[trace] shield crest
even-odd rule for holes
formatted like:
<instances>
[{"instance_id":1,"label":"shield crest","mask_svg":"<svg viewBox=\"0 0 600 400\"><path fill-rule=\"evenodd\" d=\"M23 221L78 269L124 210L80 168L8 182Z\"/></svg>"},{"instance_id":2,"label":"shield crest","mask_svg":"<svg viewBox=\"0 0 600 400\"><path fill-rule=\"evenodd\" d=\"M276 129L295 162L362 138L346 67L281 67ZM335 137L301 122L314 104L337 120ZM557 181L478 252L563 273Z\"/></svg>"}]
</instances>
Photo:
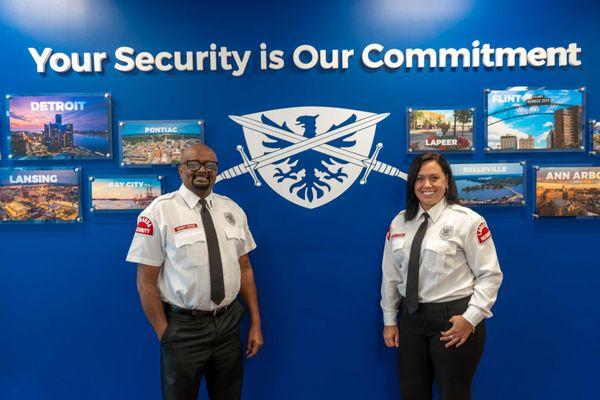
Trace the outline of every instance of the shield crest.
<instances>
[{"instance_id":1,"label":"shield crest","mask_svg":"<svg viewBox=\"0 0 600 400\"><path fill-rule=\"evenodd\" d=\"M267 185L283 198L297 205L310 209L314 209L330 202L346 191L359 176L364 166L354 164L335 157L320 153L313 148L308 148L302 152L276 161L257 170ZM264 126L269 126L310 139L369 117L376 114L363 111L330 107L312 106L303 106L265 111L244 115L248 119L254 120ZM356 130L349 129L344 136L328 141L327 145L368 158L374 139L376 124ZM252 159L284 149L292 143L271 136L259 130L244 125L243 131L249 153Z\"/></svg>"}]
</instances>

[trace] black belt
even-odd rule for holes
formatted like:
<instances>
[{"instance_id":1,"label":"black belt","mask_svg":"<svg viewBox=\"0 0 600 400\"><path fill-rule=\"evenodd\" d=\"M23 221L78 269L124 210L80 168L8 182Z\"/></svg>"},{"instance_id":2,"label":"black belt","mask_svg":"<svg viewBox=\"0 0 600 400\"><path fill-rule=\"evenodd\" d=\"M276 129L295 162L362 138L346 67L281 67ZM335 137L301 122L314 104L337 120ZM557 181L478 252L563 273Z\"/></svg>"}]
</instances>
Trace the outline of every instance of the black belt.
<instances>
[{"instance_id":1,"label":"black belt","mask_svg":"<svg viewBox=\"0 0 600 400\"><path fill-rule=\"evenodd\" d=\"M189 309L183 308L167 303L162 302L166 312L173 314L193 317L202 316L217 316L222 314L230 308L231 308L234 303L212 311L208 311L195 309Z\"/></svg>"},{"instance_id":2,"label":"black belt","mask_svg":"<svg viewBox=\"0 0 600 400\"><path fill-rule=\"evenodd\" d=\"M471 296L468 296L463 298L447 302L435 303L419 303L418 310L417 312L420 314L435 315L443 315L460 314L464 313L468 306ZM405 310L404 305L401 309Z\"/></svg>"}]
</instances>

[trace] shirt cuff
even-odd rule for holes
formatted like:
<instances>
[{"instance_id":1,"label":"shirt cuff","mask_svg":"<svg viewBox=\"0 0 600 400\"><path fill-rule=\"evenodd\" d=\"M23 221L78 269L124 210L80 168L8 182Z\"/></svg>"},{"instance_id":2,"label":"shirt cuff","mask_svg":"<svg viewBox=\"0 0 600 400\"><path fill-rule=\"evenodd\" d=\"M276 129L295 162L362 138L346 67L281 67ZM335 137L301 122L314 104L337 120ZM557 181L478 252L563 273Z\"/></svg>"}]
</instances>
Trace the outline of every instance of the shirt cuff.
<instances>
[{"instance_id":1,"label":"shirt cuff","mask_svg":"<svg viewBox=\"0 0 600 400\"><path fill-rule=\"evenodd\" d=\"M132 255L128 255L126 259L126 262L140 264L157 267L161 267L163 263L163 261L159 261L143 257L136 256Z\"/></svg>"},{"instance_id":2,"label":"shirt cuff","mask_svg":"<svg viewBox=\"0 0 600 400\"><path fill-rule=\"evenodd\" d=\"M387 326L396 326L397 324L397 316L398 312L396 311L384 311L383 314L384 325Z\"/></svg>"},{"instance_id":3,"label":"shirt cuff","mask_svg":"<svg viewBox=\"0 0 600 400\"><path fill-rule=\"evenodd\" d=\"M481 310L474 306L469 306L462 316L475 328L485 317L484 313Z\"/></svg>"}]
</instances>

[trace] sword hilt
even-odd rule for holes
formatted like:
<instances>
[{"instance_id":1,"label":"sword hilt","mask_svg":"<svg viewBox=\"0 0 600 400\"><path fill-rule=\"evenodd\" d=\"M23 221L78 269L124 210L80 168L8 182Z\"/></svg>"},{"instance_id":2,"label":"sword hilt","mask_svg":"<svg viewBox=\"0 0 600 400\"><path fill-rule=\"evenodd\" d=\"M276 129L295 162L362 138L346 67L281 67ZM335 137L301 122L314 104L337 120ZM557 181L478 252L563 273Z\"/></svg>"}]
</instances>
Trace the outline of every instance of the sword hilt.
<instances>
[{"instance_id":1,"label":"sword hilt","mask_svg":"<svg viewBox=\"0 0 600 400\"><path fill-rule=\"evenodd\" d=\"M261 186L261 182L258 178L254 167L255 163L253 164L247 156L242 145L235 146L237 151L240 152L241 158L242 156L244 166L252 177L255 186Z\"/></svg>"},{"instance_id":2,"label":"sword hilt","mask_svg":"<svg viewBox=\"0 0 600 400\"><path fill-rule=\"evenodd\" d=\"M369 175L373 169L377 161L377 157L380 150L382 149L383 145L382 143L378 143L375 149L373 154L367 163L367 167L363 176L361 180L360 179L360 184L363 185L367 183L367 179Z\"/></svg>"}]
</instances>

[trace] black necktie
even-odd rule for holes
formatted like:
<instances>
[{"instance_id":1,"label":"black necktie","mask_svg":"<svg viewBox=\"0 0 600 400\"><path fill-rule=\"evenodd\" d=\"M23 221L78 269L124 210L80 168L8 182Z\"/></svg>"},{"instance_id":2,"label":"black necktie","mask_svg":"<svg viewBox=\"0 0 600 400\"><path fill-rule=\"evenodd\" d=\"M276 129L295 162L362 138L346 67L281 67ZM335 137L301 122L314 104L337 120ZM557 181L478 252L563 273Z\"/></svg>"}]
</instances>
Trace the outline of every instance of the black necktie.
<instances>
[{"instance_id":1,"label":"black necktie","mask_svg":"<svg viewBox=\"0 0 600 400\"><path fill-rule=\"evenodd\" d=\"M206 238L208 250L210 276L211 300L217 305L221 303L225 297L225 293L222 263L217 235L210 212L207 207L206 199L200 199L199 201L202 206L201 212L201 216Z\"/></svg>"},{"instance_id":2,"label":"black necktie","mask_svg":"<svg viewBox=\"0 0 600 400\"><path fill-rule=\"evenodd\" d=\"M418 309L419 270L421 247L428 225L428 213L423 214L424 219L417 231L412 242L409 261L407 279L405 302L405 305L411 315Z\"/></svg>"}]
</instances>

